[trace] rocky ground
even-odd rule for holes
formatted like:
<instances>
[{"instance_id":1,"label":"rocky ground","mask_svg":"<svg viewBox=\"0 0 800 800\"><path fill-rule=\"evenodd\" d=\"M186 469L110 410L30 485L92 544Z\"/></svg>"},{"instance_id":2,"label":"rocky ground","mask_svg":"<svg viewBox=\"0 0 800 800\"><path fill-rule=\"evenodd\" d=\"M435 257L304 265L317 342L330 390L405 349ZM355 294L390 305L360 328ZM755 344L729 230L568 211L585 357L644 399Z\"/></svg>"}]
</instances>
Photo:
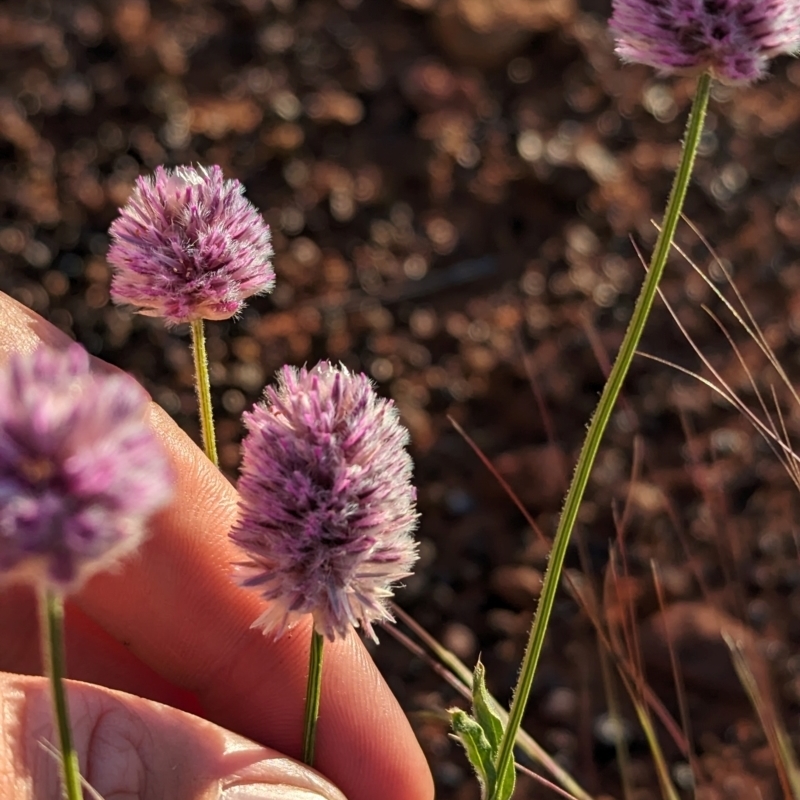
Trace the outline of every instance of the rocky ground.
<instances>
[{"instance_id":1,"label":"rocky ground","mask_svg":"<svg viewBox=\"0 0 800 800\"><path fill-rule=\"evenodd\" d=\"M233 479L238 463L239 417L279 365L331 357L370 374L398 404L413 435L422 516L420 569L397 598L409 613L470 665L481 652L494 693L508 701L548 551L448 419L462 425L518 495L545 536L552 536L563 493L608 364L619 346L643 272L634 244L648 253L669 187L693 84L617 63L606 28L608 0L242 0L188 2L8 0L0 8L0 287L77 337L90 351L133 372L188 431L198 435L187 333L118 310L108 302L107 227L138 174L163 163L216 163L241 180L274 229L278 288L232 324L210 324L210 351L223 466ZM720 631L743 641L749 662L793 735L800 721L800 592L796 486L751 425L706 385L644 357L638 358L597 464L569 563L577 588L618 652L625 652L670 713L679 718L667 641L674 642L688 706L688 719L703 800L784 797L766 736L737 679ZM701 351L745 403L766 419L743 365L749 368L777 427L793 435L800 424L800 405L788 389L798 378L800 326L800 63L780 60L771 79L749 90L716 87L687 213L720 256L721 268L687 226L679 242L711 278L709 286L677 255L670 264L663 291ZM569 590L560 599L525 724L592 793L622 796L614 740L621 731L630 747L631 798L658 797L655 772L631 704L621 699L622 727L610 721L597 633ZM384 633L375 657L409 713L430 758L442 800L478 798L477 788L441 717L457 696L427 665ZM787 374L787 386L711 290L725 286L727 268ZM662 304L654 313L642 349L694 370L701 364ZM658 729L674 779L689 798L686 759L666 728ZM523 777L519 797L556 797ZM718 313L739 350L734 350L703 305Z\"/></svg>"}]
</instances>

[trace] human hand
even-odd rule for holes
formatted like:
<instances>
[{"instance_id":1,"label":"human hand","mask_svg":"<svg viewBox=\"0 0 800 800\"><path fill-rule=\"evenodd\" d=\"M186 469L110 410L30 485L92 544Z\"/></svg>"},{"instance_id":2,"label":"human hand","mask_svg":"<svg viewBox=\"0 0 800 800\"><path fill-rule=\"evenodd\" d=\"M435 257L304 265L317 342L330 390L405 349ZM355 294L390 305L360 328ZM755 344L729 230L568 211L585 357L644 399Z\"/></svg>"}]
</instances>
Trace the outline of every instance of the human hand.
<instances>
[{"instance_id":1,"label":"human hand","mask_svg":"<svg viewBox=\"0 0 800 800\"><path fill-rule=\"evenodd\" d=\"M84 777L108 800L116 795L195 800L218 797L223 788L241 792L224 796L342 800L340 792L317 774L279 754L300 755L309 630L302 624L276 642L249 627L261 612L262 601L230 581L230 562L237 557L226 536L236 513L236 493L160 408L152 405L149 420L171 456L177 477L176 496L170 508L153 519L150 536L139 553L125 561L118 573L97 576L67 605L67 674L86 683L69 685L71 714ZM431 775L406 719L355 633L327 646L315 766L351 800L431 800L433 793ZM0 689L0 706L4 713L0 738L0 799L57 796L57 762L37 744L44 737L54 742L47 686L40 673L35 599L27 588L16 587L0 592L0 671ZM55 347L66 345L66 337L32 312L0 294L0 360L12 351L32 351L42 340ZM257 794L253 784L269 784Z\"/></svg>"}]
</instances>

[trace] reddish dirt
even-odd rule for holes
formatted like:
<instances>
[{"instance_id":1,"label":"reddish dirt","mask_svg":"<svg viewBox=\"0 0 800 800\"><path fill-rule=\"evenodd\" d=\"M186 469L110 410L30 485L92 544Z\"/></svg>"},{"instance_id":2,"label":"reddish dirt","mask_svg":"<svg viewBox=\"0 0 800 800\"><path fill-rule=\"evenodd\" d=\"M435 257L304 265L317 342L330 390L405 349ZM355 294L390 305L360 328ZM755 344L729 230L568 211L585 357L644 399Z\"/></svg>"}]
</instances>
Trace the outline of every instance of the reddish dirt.
<instances>
[{"instance_id":1,"label":"reddish dirt","mask_svg":"<svg viewBox=\"0 0 800 800\"><path fill-rule=\"evenodd\" d=\"M619 345L643 271L630 239L647 252L668 190L693 84L617 63L605 25L610 3L597 0L445 0L231 0L227 2L61 2L6 0L0 12L0 287L74 335L94 353L133 372L188 431L198 434L187 335L118 310L108 303L107 227L136 175L161 163L216 163L243 182L274 228L278 287L272 297L254 302L237 323L211 325L209 346L224 470L236 476L240 416L278 366L330 357L369 373L398 404L413 435L420 498L422 561L398 602L470 665L482 653L493 692L508 701L548 552L447 418L457 419L513 487L547 537L552 535L568 477L603 380L604 367ZM793 736L800 721L800 565L797 550L797 490L777 459L748 423L707 387L661 364L638 357L594 472L568 568L582 587L604 598L601 614L615 641L638 653L649 684L672 714L679 716L665 632L672 632L682 671L703 800L783 796L766 739L731 667L720 632L736 634ZM792 382L797 382L800 327L800 63L780 60L770 80L750 89L715 88L702 152L686 209L724 261ZM592 793L621 796L595 632L566 589L559 598L525 726ZM663 291L702 351L750 408L759 404L741 363L751 369L774 417L771 384L790 435L799 428L800 407L706 284L677 256L670 263ZM385 632L375 657L412 718L431 762L441 800L477 798L477 787L438 713L457 701L454 691ZM661 304L654 312L642 349L696 370L699 361ZM630 703L622 702L635 798L657 797L656 774ZM697 237L684 227L679 242L723 290L725 282ZM686 757L659 727L672 774L688 798ZM703 305L720 313L741 350L740 361ZM522 777L519 797L556 797ZM661 614L650 561L658 563L667 610Z\"/></svg>"}]
</instances>

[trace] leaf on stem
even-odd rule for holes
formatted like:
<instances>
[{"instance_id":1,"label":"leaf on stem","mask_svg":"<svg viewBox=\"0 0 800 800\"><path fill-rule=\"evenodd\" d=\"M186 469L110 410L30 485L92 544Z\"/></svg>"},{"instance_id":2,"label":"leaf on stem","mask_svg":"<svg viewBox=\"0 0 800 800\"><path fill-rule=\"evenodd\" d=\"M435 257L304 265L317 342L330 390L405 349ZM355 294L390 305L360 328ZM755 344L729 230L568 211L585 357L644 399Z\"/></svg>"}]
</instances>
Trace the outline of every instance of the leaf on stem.
<instances>
[{"instance_id":1,"label":"leaf on stem","mask_svg":"<svg viewBox=\"0 0 800 800\"><path fill-rule=\"evenodd\" d=\"M495 757L503 734L503 724L500 717L494 709L494 705L487 690L485 680L485 668L479 659L474 671L472 692L473 706L473 716L483 730L491 748L493 758Z\"/></svg>"},{"instance_id":2,"label":"leaf on stem","mask_svg":"<svg viewBox=\"0 0 800 800\"><path fill-rule=\"evenodd\" d=\"M479 660L473 672L472 696L473 704L471 716L461 709L450 710L452 728L465 750L470 762L477 773L482 792L482 800L509 800L514 790L516 774L513 762L499 776L496 769L499 750L504 731L504 726L495 704L486 687L484 666Z\"/></svg>"},{"instance_id":3,"label":"leaf on stem","mask_svg":"<svg viewBox=\"0 0 800 800\"><path fill-rule=\"evenodd\" d=\"M450 712L452 729L464 748L468 759L475 770L481 787L481 794L482 800L486 800L493 792L496 779L492 749L481 725L462 709L452 709Z\"/></svg>"}]
</instances>

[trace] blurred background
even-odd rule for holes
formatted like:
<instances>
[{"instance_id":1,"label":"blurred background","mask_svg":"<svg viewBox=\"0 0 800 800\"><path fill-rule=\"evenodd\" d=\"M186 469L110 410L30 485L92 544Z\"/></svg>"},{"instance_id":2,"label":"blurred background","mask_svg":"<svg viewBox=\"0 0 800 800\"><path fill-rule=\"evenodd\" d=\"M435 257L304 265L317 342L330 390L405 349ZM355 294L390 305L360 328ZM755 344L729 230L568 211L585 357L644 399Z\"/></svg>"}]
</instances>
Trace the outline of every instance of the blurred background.
<instances>
[{"instance_id":1,"label":"blurred background","mask_svg":"<svg viewBox=\"0 0 800 800\"><path fill-rule=\"evenodd\" d=\"M470 666L481 653L493 693L508 703L549 550L447 418L461 424L520 498L545 536L552 536L566 485L607 368L620 343L643 272L634 244L649 254L671 180L694 83L619 64L606 26L610 0L107 0L5 0L0 7L0 287L107 360L133 373L190 434L198 437L188 336L108 303L107 228L138 176L161 164L217 164L240 181L273 228L277 288L271 297L254 300L239 321L207 325L223 469L236 479L241 411L252 404L280 365L331 358L368 373L395 400L412 435L421 513L421 564L397 599L409 613ZM747 646L751 667L794 736L800 722L800 569L797 547L797 488L770 449L709 387L661 364L638 358L595 470L568 567L615 647L627 650L636 671L676 718L679 712L664 631L672 631L689 715L677 727L694 742L700 799L784 797L765 732L735 674L720 632L730 630ZM783 58L768 81L747 90L716 86L686 214L710 240L793 382L800 366L800 64ZM566 588L560 595L525 726L592 794L622 796L616 743L630 751L625 774L632 799L658 797L656 774L635 715L600 648L594 625ZM677 255L669 265L663 290L697 344L740 397L759 411L746 367L791 435L800 425L799 405L710 288L732 294L706 248L686 226L678 241L711 277L708 285ZM478 788L440 713L458 697L428 666L384 632L374 656L406 709L429 756L441 800L478 798ZM645 334L643 349L694 370L700 363L661 303ZM666 728L656 727L681 796L693 796L687 758ZM702 305L712 304L741 350L738 356ZM557 797L522 777L518 797ZM618 695L622 722L609 718L609 694ZM659 566L661 603L650 567Z\"/></svg>"}]
</instances>

